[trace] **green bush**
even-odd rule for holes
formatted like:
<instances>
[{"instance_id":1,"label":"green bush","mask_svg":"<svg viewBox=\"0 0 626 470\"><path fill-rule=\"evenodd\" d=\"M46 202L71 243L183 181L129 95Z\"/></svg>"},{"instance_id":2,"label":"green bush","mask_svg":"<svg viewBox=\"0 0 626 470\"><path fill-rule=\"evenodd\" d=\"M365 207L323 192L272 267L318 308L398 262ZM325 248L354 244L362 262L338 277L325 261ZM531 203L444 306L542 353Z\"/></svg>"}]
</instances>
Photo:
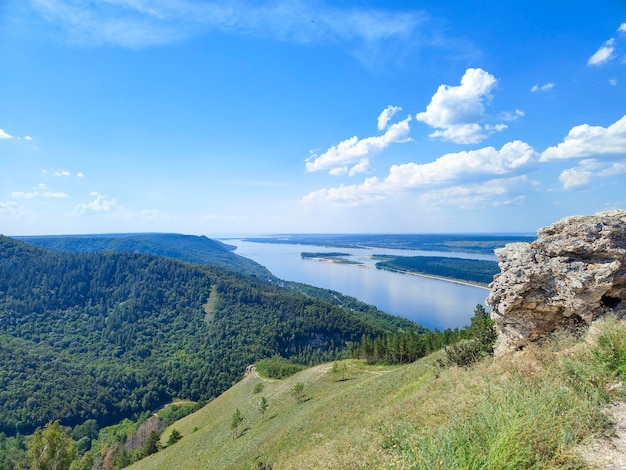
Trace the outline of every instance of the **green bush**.
<instances>
[{"instance_id":1,"label":"green bush","mask_svg":"<svg viewBox=\"0 0 626 470\"><path fill-rule=\"evenodd\" d=\"M288 377L304 369L304 367L298 364L296 364L278 355L275 355L270 358L259 361L256 365L256 371L263 376L270 378L281 379Z\"/></svg>"}]
</instances>

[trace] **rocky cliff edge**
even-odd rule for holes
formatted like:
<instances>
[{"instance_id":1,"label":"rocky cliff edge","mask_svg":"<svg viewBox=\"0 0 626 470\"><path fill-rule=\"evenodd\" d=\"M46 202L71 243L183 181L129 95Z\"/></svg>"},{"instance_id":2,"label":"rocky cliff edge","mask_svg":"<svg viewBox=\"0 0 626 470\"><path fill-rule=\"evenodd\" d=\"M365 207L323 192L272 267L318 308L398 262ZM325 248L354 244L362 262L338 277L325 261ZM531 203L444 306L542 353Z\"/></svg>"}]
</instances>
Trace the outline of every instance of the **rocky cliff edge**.
<instances>
[{"instance_id":1,"label":"rocky cliff edge","mask_svg":"<svg viewBox=\"0 0 626 470\"><path fill-rule=\"evenodd\" d=\"M531 243L513 243L496 250L501 272L495 276L486 303L492 307L491 317L495 322L498 336L495 353L501 355L519 348L550 333L556 329L584 323L589 324L595 319L609 313L622 317L626 312L626 210L615 210L588 216L576 216L568 217L538 231L537 239Z\"/></svg>"}]
</instances>

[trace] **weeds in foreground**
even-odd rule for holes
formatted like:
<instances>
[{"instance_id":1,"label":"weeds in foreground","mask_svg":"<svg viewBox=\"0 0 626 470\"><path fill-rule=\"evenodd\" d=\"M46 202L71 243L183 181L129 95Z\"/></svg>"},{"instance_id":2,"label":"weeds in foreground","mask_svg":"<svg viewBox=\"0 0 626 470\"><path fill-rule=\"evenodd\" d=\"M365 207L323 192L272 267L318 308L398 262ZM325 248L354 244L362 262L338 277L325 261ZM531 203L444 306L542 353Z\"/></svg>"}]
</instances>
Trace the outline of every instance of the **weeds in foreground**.
<instances>
[{"instance_id":1,"label":"weeds in foreground","mask_svg":"<svg viewBox=\"0 0 626 470\"><path fill-rule=\"evenodd\" d=\"M568 344L561 338L520 356L519 361L494 361L490 374L484 369L468 369L464 371L466 383L457 383L446 417L442 417L442 425L421 426L412 422L405 422L384 431L383 450L392 455L391 461L402 462L403 467L422 469L547 469L579 469L588 468L574 448L586 439L607 429L611 425L608 419L601 411L602 406L623 394L621 384L626 368L626 324L608 319L601 326L593 346L573 351L555 351L555 343ZM478 390L479 396L466 396ZM529 362L535 364L535 368L528 369ZM466 387L470 381L474 386Z\"/></svg>"}]
</instances>

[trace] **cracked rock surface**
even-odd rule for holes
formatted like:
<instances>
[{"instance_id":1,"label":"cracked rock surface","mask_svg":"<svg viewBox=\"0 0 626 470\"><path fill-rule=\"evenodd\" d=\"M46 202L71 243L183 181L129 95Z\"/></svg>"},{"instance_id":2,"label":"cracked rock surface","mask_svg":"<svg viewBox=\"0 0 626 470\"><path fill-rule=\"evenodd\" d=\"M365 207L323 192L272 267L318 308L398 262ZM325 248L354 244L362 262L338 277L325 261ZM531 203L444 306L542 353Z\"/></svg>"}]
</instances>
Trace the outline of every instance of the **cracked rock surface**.
<instances>
[{"instance_id":1,"label":"cracked rock surface","mask_svg":"<svg viewBox=\"0 0 626 470\"><path fill-rule=\"evenodd\" d=\"M584 323L589 324L595 319L609 313L622 317L626 312L626 210L616 210L588 216L578 216L568 217L539 230L535 241L531 243L513 243L496 250L501 272L495 276L486 303L492 307L491 317L495 322L498 335L495 353L501 355L519 348L550 333L558 328Z\"/></svg>"}]
</instances>

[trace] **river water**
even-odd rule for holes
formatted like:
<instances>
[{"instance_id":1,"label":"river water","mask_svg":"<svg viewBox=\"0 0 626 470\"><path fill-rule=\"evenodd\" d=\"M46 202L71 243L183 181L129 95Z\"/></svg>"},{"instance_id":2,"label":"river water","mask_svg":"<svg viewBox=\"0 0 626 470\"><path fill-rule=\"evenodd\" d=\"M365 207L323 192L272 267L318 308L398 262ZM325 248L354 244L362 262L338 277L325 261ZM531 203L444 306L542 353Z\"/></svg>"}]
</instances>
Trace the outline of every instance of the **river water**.
<instances>
[{"instance_id":1,"label":"river water","mask_svg":"<svg viewBox=\"0 0 626 470\"><path fill-rule=\"evenodd\" d=\"M282 279L334 290L375 306L386 312L412 320L432 329L460 328L468 324L476 304L483 304L488 293L487 289L419 276L375 269L375 261L369 258L374 254L391 254L405 256L423 255L496 260L495 256L460 253L373 248L369 249L322 247L306 245L249 242L237 239L227 239L226 243L237 246L235 253L253 260L265 266L276 276ZM363 265L329 263L311 259L302 259L301 252L332 252L351 253L349 259L363 263Z\"/></svg>"}]
</instances>

